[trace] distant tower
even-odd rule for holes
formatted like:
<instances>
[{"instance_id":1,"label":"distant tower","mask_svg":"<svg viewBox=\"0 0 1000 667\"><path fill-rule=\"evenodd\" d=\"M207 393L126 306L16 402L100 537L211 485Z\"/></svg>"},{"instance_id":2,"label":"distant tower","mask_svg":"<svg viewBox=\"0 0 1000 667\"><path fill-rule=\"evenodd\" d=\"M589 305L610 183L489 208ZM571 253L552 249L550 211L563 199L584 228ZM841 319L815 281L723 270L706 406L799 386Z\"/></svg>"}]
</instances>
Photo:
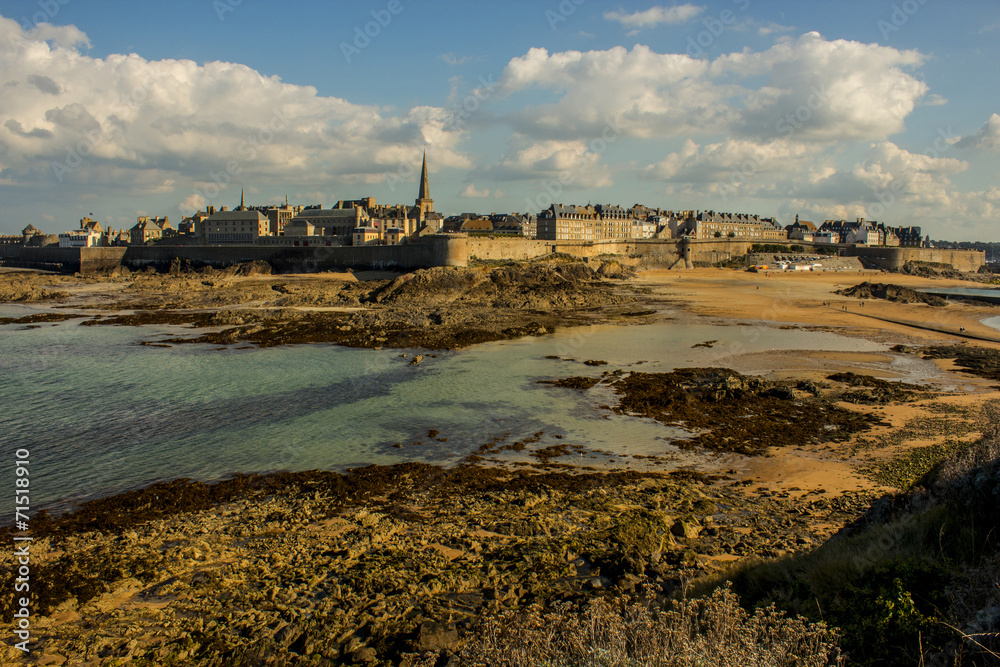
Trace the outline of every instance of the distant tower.
<instances>
[{"instance_id":1,"label":"distant tower","mask_svg":"<svg viewBox=\"0 0 1000 667\"><path fill-rule=\"evenodd\" d=\"M241 188L241 201L240 206L238 210L243 211L247 210L246 209L245 205L244 192L243 188Z\"/></svg>"},{"instance_id":2,"label":"distant tower","mask_svg":"<svg viewBox=\"0 0 1000 667\"><path fill-rule=\"evenodd\" d=\"M433 200L430 196L426 152L424 150L422 170L418 196L414 204L418 210L418 215L419 221L422 227L427 214L434 212L434 207Z\"/></svg>"}]
</instances>

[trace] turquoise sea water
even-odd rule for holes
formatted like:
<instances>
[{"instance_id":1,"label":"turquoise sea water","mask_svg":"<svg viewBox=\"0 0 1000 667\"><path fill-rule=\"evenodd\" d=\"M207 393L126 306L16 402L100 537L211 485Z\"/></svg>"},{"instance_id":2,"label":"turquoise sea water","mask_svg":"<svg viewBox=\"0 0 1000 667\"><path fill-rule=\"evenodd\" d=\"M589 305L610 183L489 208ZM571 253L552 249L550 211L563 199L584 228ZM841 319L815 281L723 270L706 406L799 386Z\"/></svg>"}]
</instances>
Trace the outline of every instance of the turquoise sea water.
<instances>
[{"instance_id":1,"label":"turquoise sea water","mask_svg":"<svg viewBox=\"0 0 1000 667\"><path fill-rule=\"evenodd\" d=\"M605 454L585 454L570 462L593 463L628 454L671 454L683 466L692 457L663 442L681 433L649 420L610 416L596 406L614 401L610 393L555 389L537 384L538 379L597 374L618 368L661 372L683 366L718 366L728 355L777 349L884 350L880 344L820 332L774 329L761 326L730 327L673 323L626 327L593 327L562 331L555 335L482 345L468 350L440 353L413 367L399 350L355 350L323 344L261 349L197 345L157 348L138 343L192 331L181 327L84 327L72 321L27 329L20 325L0 325L0 430L4 441L3 454L13 461L16 448L30 449L33 505L98 496L181 476L211 481L237 472L344 468L415 460L441 464L455 463L492 438L507 435L510 442L544 430L541 444L578 444ZM0 316L21 316L32 310L4 305ZM0 482L12 489L11 466L5 465ZM589 367L579 362L590 359L609 361L606 367ZM691 347L708 339L717 341L711 349ZM427 437L432 428L447 442ZM546 359L552 354L577 361Z\"/></svg>"}]
</instances>

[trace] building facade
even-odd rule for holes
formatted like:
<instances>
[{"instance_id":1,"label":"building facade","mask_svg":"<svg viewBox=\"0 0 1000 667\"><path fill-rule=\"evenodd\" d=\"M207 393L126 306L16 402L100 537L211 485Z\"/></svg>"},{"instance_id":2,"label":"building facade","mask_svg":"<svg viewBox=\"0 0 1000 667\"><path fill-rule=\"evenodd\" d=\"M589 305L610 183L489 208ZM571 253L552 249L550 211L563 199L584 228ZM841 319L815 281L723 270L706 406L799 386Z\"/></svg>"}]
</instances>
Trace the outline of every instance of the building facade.
<instances>
[{"instance_id":1,"label":"building facade","mask_svg":"<svg viewBox=\"0 0 1000 667\"><path fill-rule=\"evenodd\" d=\"M561 240L594 241L601 239L601 222L594 206L567 206L560 204L554 204L547 209L541 212L537 219L537 227L536 238L542 240Z\"/></svg>"},{"instance_id":2,"label":"building facade","mask_svg":"<svg viewBox=\"0 0 1000 667\"><path fill-rule=\"evenodd\" d=\"M752 214L719 213L712 211L701 211L686 219L679 228L679 235L698 240L729 238L757 241L775 241L787 239L787 233L773 218L765 218Z\"/></svg>"},{"instance_id":3,"label":"building facade","mask_svg":"<svg viewBox=\"0 0 1000 667\"><path fill-rule=\"evenodd\" d=\"M203 242L208 245L224 245L228 244L243 245L255 244L259 237L270 235L270 221L258 210L250 210L240 207L240 209L229 211L225 210L219 211L204 220L201 224L201 230L199 234Z\"/></svg>"},{"instance_id":4,"label":"building facade","mask_svg":"<svg viewBox=\"0 0 1000 667\"><path fill-rule=\"evenodd\" d=\"M354 229L369 227L370 216L364 208L325 209L320 207L307 207L301 211L285 225L284 236L324 236L324 240L334 245L352 245Z\"/></svg>"},{"instance_id":5,"label":"building facade","mask_svg":"<svg viewBox=\"0 0 1000 667\"><path fill-rule=\"evenodd\" d=\"M59 242L59 247L75 248L99 247L101 244L103 233L91 230L82 229L58 234Z\"/></svg>"}]
</instances>

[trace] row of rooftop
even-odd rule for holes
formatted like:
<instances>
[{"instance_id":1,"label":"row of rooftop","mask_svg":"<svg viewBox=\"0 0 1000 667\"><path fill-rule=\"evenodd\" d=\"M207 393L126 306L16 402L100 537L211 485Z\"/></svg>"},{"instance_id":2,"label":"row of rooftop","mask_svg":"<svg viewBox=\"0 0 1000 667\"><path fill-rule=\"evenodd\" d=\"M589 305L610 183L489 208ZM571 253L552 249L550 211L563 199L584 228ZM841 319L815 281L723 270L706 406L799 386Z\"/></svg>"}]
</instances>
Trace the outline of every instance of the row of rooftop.
<instances>
[{"instance_id":1,"label":"row of rooftop","mask_svg":"<svg viewBox=\"0 0 1000 667\"><path fill-rule=\"evenodd\" d=\"M209 207L183 219L175 228L166 217L140 216L130 229L114 230L87 216L81 219L79 229L48 236L29 224L20 237L0 237L0 243L81 247L154 244L310 246L392 245L410 242L428 234L465 233L555 241L585 241L651 239L732 239L758 242L793 240L820 243L898 246L930 245L918 227L893 227L860 218L854 221L828 220L818 227L797 217L794 224L782 227L777 220L753 214L694 210L673 211L636 204L627 209L615 204L579 205L554 204L537 214L495 213L488 215L469 213L446 217L435 211L430 192L425 154L415 205L395 204L379 206L373 197L339 201L328 209L320 205L290 205L286 196L284 205L247 206L242 193L239 206L233 209Z\"/></svg>"},{"instance_id":2,"label":"row of rooftop","mask_svg":"<svg viewBox=\"0 0 1000 667\"><path fill-rule=\"evenodd\" d=\"M3 242L70 247L114 246L151 244L335 246L401 244L427 234L460 233L498 237L564 241L636 240L645 239L728 239L761 242L793 240L816 243L879 246L930 247L930 241L917 226L893 227L860 218L853 221L827 220L819 225L796 217L795 223L783 227L774 219L751 214L704 211L673 211L636 205L629 209L616 205L554 205L539 214L493 213L486 215L467 213L448 217L404 205L377 205L372 197L361 200L340 201L329 209L321 206L240 206L231 210L210 207L184 219L175 228L167 217L140 216L133 227L119 231L88 217L82 218L78 229L47 236L30 224L19 237L4 237Z\"/></svg>"}]
</instances>

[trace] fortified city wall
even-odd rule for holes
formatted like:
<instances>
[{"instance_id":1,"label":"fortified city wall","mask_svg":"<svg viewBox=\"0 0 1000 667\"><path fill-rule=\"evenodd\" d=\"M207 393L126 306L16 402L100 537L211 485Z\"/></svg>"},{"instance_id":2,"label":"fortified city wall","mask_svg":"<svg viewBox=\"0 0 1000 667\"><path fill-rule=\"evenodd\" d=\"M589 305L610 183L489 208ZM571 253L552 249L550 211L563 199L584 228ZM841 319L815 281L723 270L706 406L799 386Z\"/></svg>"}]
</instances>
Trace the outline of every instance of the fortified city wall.
<instances>
[{"instance_id":1,"label":"fortified city wall","mask_svg":"<svg viewBox=\"0 0 1000 667\"><path fill-rule=\"evenodd\" d=\"M280 272L314 272L346 268L406 271L435 266L467 266L470 261L530 260L558 253L586 259L602 256L617 256L627 263L644 267L689 268L696 263L712 264L744 256L754 242L731 239L691 241L678 239L592 242L527 240L519 238L468 237L464 234L429 235L414 243L392 246L331 247L323 246L296 247L280 246L132 246L125 248L40 248L0 244L0 259L6 265L90 273L123 265L135 271L150 267L166 271L175 259L197 266L210 265L219 268L244 262L266 261ZM906 262L925 262L953 266L956 270L974 272L985 264L985 254L980 251L944 250L939 249L850 247L841 250L845 256L858 257L870 265L890 270L900 269ZM807 248L813 244L787 241L778 245L800 245Z\"/></svg>"},{"instance_id":2,"label":"fortified city wall","mask_svg":"<svg viewBox=\"0 0 1000 667\"><path fill-rule=\"evenodd\" d=\"M919 262L949 265L958 271L969 272L977 272L985 263L985 252L979 251L940 249L915 248L853 247L845 250L844 255L849 256L858 256L868 264L880 268L888 270L897 270L910 262Z\"/></svg>"},{"instance_id":3,"label":"fortified city wall","mask_svg":"<svg viewBox=\"0 0 1000 667\"><path fill-rule=\"evenodd\" d=\"M103 248L77 248L0 246L0 259L5 265L86 273L111 269L123 265L132 270L140 270L150 266L160 271L168 269L174 260L186 261L197 267L209 265L220 268L245 262L262 261L270 263L276 270L294 272L314 272L346 268L388 270L409 270L434 266L465 266L467 261L465 239L430 236L417 243L395 246L330 247L324 246L295 247L265 246L174 246L158 245Z\"/></svg>"}]
</instances>

